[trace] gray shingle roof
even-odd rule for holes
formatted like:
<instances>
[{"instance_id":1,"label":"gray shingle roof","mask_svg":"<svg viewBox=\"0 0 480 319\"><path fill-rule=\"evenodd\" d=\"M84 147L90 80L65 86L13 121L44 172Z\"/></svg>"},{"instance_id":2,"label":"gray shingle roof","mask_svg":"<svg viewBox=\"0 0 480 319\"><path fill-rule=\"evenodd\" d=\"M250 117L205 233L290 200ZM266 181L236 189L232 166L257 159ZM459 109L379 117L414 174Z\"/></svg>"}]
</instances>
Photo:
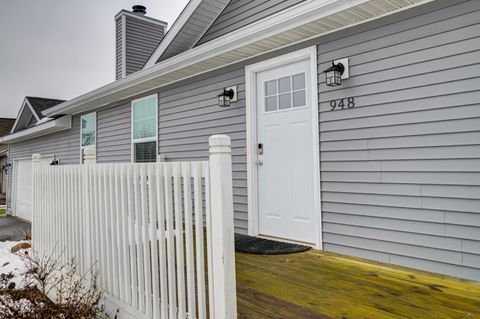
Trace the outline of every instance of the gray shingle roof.
<instances>
[{"instance_id":1,"label":"gray shingle roof","mask_svg":"<svg viewBox=\"0 0 480 319\"><path fill-rule=\"evenodd\" d=\"M39 117L40 119L44 117L41 112L47 109L63 102L65 102L64 100L52 99L48 98L34 97L27 96L26 98L27 98L32 107L35 111Z\"/></svg>"},{"instance_id":2,"label":"gray shingle roof","mask_svg":"<svg viewBox=\"0 0 480 319\"><path fill-rule=\"evenodd\" d=\"M3 136L8 135L10 132L15 122L15 119L9 118L0 118L0 137Z\"/></svg>"}]
</instances>

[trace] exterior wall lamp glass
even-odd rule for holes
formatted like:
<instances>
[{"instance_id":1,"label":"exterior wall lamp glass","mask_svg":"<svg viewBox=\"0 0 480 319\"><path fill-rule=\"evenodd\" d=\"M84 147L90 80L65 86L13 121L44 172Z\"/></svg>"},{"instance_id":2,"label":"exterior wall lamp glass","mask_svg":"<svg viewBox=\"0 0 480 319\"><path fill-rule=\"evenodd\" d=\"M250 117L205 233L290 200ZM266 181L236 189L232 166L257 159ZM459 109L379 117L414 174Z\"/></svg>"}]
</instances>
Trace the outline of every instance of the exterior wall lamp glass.
<instances>
[{"instance_id":1,"label":"exterior wall lamp glass","mask_svg":"<svg viewBox=\"0 0 480 319\"><path fill-rule=\"evenodd\" d=\"M346 59L336 60L338 61L332 61L332 66L325 70L324 71L326 79L326 85L332 87L341 85L342 81L342 79L346 79L349 78L348 65L348 58L344 58Z\"/></svg>"},{"instance_id":2,"label":"exterior wall lamp glass","mask_svg":"<svg viewBox=\"0 0 480 319\"><path fill-rule=\"evenodd\" d=\"M324 71L326 78L326 82L327 86L331 86L332 87L341 85L342 75L344 72L345 68L343 64L339 63L335 64L332 60L332 66Z\"/></svg>"},{"instance_id":3,"label":"exterior wall lamp glass","mask_svg":"<svg viewBox=\"0 0 480 319\"><path fill-rule=\"evenodd\" d=\"M230 103L233 102L237 101L237 93L236 95L237 90L236 87L231 87L227 88L224 88L223 92L222 93L218 95L218 101L219 107L228 107L232 104Z\"/></svg>"}]
</instances>

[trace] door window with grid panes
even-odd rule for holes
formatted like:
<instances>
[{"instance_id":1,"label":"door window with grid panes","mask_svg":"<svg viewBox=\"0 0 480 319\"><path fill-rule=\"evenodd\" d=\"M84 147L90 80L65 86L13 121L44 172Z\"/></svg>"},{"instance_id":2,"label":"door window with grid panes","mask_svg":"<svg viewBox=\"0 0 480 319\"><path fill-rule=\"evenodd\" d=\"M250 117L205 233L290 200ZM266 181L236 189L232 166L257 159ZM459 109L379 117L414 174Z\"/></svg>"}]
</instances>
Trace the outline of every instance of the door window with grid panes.
<instances>
[{"instance_id":1,"label":"door window with grid panes","mask_svg":"<svg viewBox=\"0 0 480 319\"><path fill-rule=\"evenodd\" d=\"M300 73L294 75L272 80L265 82L265 112L270 112L306 106L305 76L305 73Z\"/></svg>"}]
</instances>

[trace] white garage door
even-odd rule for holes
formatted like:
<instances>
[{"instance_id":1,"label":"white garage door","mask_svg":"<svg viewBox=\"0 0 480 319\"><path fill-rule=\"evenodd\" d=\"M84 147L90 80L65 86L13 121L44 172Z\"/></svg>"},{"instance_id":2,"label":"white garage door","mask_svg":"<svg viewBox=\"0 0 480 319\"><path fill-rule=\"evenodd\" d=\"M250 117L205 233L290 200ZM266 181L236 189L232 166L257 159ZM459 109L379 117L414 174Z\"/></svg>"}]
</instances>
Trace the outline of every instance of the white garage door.
<instances>
[{"instance_id":1,"label":"white garage door","mask_svg":"<svg viewBox=\"0 0 480 319\"><path fill-rule=\"evenodd\" d=\"M30 158L25 160L17 160L15 170L16 168L15 193L15 214L19 217L31 221L32 217L32 162ZM42 158L42 165L49 165L53 159L53 157L49 156Z\"/></svg>"}]
</instances>

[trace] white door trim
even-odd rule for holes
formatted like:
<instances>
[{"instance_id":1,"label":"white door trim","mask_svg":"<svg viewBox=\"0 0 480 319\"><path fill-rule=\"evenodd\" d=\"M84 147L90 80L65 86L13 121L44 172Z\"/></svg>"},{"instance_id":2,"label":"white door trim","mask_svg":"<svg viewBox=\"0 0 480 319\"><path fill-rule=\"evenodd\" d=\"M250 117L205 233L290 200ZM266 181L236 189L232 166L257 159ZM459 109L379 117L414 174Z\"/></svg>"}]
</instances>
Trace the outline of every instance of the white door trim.
<instances>
[{"instance_id":1,"label":"white door trim","mask_svg":"<svg viewBox=\"0 0 480 319\"><path fill-rule=\"evenodd\" d=\"M308 48L297 51L257 63L252 65L246 66L245 70L246 84L246 123L247 153L247 176L248 198L248 234L252 236L258 236L259 232L258 221L259 221L258 202L258 168L256 164L257 158L256 148L257 144L257 136L256 75L259 72L271 69L304 60L309 59L311 70L311 85L312 117L313 124L312 127L313 140L314 186L315 230L315 247L323 250L322 231L321 200L320 177L319 140L318 104L317 61L317 50L316 45Z\"/></svg>"}]
</instances>

